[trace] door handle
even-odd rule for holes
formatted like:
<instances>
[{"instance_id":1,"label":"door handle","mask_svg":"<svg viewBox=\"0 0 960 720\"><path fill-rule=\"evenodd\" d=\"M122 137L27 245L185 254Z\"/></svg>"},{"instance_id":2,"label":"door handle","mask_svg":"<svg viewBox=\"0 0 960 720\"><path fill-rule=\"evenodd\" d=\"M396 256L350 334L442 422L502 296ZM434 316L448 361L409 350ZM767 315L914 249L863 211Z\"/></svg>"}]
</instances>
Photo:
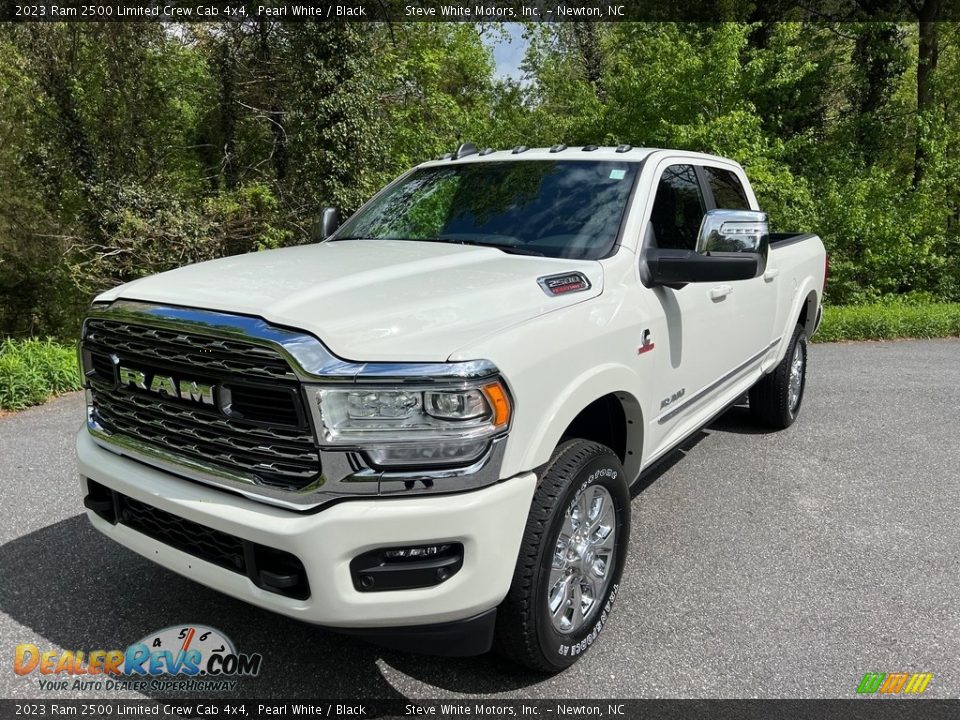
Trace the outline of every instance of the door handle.
<instances>
[{"instance_id":1,"label":"door handle","mask_svg":"<svg viewBox=\"0 0 960 720\"><path fill-rule=\"evenodd\" d=\"M766 282L769 282L776 278L780 273L780 269L770 269L765 271L763 277Z\"/></svg>"},{"instance_id":2,"label":"door handle","mask_svg":"<svg viewBox=\"0 0 960 720\"><path fill-rule=\"evenodd\" d=\"M712 300L719 300L724 298L732 293L734 288L730 285L723 285L710 289L709 294Z\"/></svg>"}]
</instances>

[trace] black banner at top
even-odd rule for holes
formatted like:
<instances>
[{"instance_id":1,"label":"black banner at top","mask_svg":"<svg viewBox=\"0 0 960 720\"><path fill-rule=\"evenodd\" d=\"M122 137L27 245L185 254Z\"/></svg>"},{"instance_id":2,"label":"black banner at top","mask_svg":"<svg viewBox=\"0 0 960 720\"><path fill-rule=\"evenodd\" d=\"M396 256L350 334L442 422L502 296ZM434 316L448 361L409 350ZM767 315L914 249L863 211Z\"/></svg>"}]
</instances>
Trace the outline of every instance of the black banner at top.
<instances>
[{"instance_id":1,"label":"black banner at top","mask_svg":"<svg viewBox=\"0 0 960 720\"><path fill-rule=\"evenodd\" d=\"M960 20L960 0L524 0L261 0L252 2L188 0L36 0L0 0L0 21L41 22L243 22L247 21L326 22L618 22L622 21L761 22L788 21L864 22L871 21L928 22Z\"/></svg>"}]
</instances>

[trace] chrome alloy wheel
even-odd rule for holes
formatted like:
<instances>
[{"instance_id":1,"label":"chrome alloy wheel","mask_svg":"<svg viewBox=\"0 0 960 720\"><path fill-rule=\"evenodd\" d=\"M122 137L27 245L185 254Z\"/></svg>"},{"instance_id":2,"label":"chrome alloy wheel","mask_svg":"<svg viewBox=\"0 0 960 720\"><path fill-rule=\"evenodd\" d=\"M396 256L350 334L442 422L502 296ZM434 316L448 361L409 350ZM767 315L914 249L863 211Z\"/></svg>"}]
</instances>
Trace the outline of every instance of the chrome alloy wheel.
<instances>
[{"instance_id":1,"label":"chrome alloy wheel","mask_svg":"<svg viewBox=\"0 0 960 720\"><path fill-rule=\"evenodd\" d=\"M801 342L798 340L795 345L793 356L791 362L788 389L788 402L791 413L796 412L800 401L800 396L803 382L805 358Z\"/></svg>"},{"instance_id":2,"label":"chrome alloy wheel","mask_svg":"<svg viewBox=\"0 0 960 720\"><path fill-rule=\"evenodd\" d=\"M613 499L606 487L595 485L583 492L566 512L555 547L546 600L550 617L555 629L562 633L572 633L581 629L590 620L605 594L614 570L616 534L616 514Z\"/></svg>"}]
</instances>

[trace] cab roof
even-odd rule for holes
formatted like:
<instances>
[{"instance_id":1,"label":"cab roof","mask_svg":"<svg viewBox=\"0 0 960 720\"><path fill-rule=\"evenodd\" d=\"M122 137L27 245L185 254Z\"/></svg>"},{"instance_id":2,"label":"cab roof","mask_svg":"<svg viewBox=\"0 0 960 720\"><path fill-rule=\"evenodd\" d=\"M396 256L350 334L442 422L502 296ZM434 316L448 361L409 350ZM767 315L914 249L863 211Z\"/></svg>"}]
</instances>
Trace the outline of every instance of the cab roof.
<instances>
[{"instance_id":1,"label":"cab roof","mask_svg":"<svg viewBox=\"0 0 960 720\"><path fill-rule=\"evenodd\" d=\"M710 160L736 164L731 160L717 156L695 152L657 148L633 147L629 145L609 146L574 146L556 145L549 147L533 147L519 146L511 149L497 150L490 148L478 149L471 143L463 143L456 152L446 154L437 159L422 163L417 167L434 167L455 164L496 161L549 160L642 162L655 152L668 152L695 160Z\"/></svg>"}]
</instances>

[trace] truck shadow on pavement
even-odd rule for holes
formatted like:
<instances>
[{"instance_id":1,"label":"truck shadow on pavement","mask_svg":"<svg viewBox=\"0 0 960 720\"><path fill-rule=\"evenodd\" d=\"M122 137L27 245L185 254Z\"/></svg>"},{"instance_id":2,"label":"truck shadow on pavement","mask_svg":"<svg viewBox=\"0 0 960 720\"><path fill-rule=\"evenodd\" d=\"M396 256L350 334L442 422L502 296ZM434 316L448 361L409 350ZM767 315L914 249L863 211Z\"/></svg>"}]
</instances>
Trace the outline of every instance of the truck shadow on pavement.
<instances>
[{"instance_id":1,"label":"truck shadow on pavement","mask_svg":"<svg viewBox=\"0 0 960 720\"><path fill-rule=\"evenodd\" d=\"M406 697L386 679L380 665L386 665L388 674L410 676L402 682L416 687L417 697L437 697L422 682L462 693L500 692L524 687L544 679L492 655L476 658L439 658L395 652L275 614L215 592L156 565L100 536L80 514L0 545L0 611L41 637L8 637L5 652L22 642L36 642L41 652L58 647L74 651L123 649L152 632L174 625L203 624L217 628L231 638L239 651L264 655L260 676L243 679L235 692L221 695L230 698L350 698L401 699ZM37 673L16 680L37 688ZM156 693L157 697L172 697L171 692ZM90 694L108 697L108 692Z\"/></svg>"},{"instance_id":2,"label":"truck shadow on pavement","mask_svg":"<svg viewBox=\"0 0 960 720\"><path fill-rule=\"evenodd\" d=\"M771 430L759 424L750 414L748 398L744 396L734 404L708 424L706 429L737 434L750 435L769 434Z\"/></svg>"},{"instance_id":3,"label":"truck shadow on pavement","mask_svg":"<svg viewBox=\"0 0 960 720\"><path fill-rule=\"evenodd\" d=\"M667 472L686 458L698 444L710 436L711 432L722 432L738 434L765 434L770 431L758 425L750 416L746 395L704 427L688 437L672 450L641 473L640 477L631 486L631 500L635 499Z\"/></svg>"},{"instance_id":4,"label":"truck shadow on pavement","mask_svg":"<svg viewBox=\"0 0 960 720\"><path fill-rule=\"evenodd\" d=\"M634 500L662 476L679 463L702 441L710 435L703 430L699 430L686 439L671 451L648 467L631 486L631 500Z\"/></svg>"}]
</instances>

